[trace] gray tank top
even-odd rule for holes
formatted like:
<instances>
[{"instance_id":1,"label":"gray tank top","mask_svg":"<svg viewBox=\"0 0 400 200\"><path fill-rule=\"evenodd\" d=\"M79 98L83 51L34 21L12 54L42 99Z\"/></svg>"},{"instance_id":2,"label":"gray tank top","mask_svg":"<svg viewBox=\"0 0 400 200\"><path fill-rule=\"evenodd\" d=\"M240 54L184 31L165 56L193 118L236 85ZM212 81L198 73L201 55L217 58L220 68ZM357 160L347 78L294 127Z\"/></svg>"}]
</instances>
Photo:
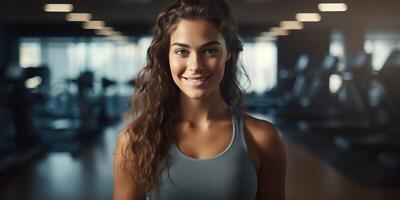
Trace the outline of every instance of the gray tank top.
<instances>
[{"instance_id":1,"label":"gray tank top","mask_svg":"<svg viewBox=\"0 0 400 200\"><path fill-rule=\"evenodd\" d=\"M255 166L248 151L244 137L244 131L243 124L238 111L231 109L232 113L233 134L230 143L226 149L214 157L207 159L198 159L190 157L181 152L174 142L172 145L169 154L169 160L161 172L161 177L160 187L148 197L145 199L152 200L255 200L257 191L257 176Z\"/></svg>"}]
</instances>

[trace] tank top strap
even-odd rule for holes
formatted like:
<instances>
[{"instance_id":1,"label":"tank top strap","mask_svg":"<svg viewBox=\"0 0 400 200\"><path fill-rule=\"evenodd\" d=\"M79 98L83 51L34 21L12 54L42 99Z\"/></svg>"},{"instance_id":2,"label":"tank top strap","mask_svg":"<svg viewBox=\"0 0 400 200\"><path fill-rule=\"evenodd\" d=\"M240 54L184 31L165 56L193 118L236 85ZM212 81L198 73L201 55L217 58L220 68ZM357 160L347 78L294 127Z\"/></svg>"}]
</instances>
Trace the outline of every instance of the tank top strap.
<instances>
[{"instance_id":1,"label":"tank top strap","mask_svg":"<svg viewBox=\"0 0 400 200\"><path fill-rule=\"evenodd\" d=\"M232 110L234 120L235 128L237 134L236 134L238 145L242 146L244 150L244 151L248 152L248 148L245 139L245 130L244 123L243 114L240 110L240 109L235 108L231 108L231 112Z\"/></svg>"}]
</instances>

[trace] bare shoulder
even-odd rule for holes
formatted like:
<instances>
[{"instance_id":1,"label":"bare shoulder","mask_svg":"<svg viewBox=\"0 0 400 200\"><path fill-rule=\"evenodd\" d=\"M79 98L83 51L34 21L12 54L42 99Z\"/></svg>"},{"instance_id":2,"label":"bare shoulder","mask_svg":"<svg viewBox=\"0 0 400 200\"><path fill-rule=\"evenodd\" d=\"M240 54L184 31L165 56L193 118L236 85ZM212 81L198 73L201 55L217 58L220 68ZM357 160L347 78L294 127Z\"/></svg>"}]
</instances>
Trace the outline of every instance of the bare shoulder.
<instances>
[{"instance_id":1,"label":"bare shoulder","mask_svg":"<svg viewBox=\"0 0 400 200\"><path fill-rule=\"evenodd\" d=\"M113 167L114 184L113 197L114 200L136 199L136 192L137 188L135 183L131 177L136 175L135 168L135 158L133 152L132 154L130 136L128 129L125 128L119 132L114 152Z\"/></svg>"},{"instance_id":2,"label":"bare shoulder","mask_svg":"<svg viewBox=\"0 0 400 200\"><path fill-rule=\"evenodd\" d=\"M268 199L281 200L285 199L285 188L286 166L286 153L280 130L271 123L267 121L254 118L248 115L244 115L245 128L249 139L249 149L253 151L258 161L259 166L257 175L258 177L258 195L259 199Z\"/></svg>"},{"instance_id":3,"label":"bare shoulder","mask_svg":"<svg viewBox=\"0 0 400 200\"><path fill-rule=\"evenodd\" d=\"M124 128L118 132L117 139L115 147L114 155L121 155L121 152L125 151L128 147L130 142L130 136L127 128Z\"/></svg>"},{"instance_id":4,"label":"bare shoulder","mask_svg":"<svg viewBox=\"0 0 400 200\"><path fill-rule=\"evenodd\" d=\"M254 142L258 149L265 152L273 150L275 148L281 148L278 146L281 146L282 140L281 134L277 127L270 122L263 120L255 118L247 114L244 114L243 116L246 129L249 136Z\"/></svg>"}]
</instances>

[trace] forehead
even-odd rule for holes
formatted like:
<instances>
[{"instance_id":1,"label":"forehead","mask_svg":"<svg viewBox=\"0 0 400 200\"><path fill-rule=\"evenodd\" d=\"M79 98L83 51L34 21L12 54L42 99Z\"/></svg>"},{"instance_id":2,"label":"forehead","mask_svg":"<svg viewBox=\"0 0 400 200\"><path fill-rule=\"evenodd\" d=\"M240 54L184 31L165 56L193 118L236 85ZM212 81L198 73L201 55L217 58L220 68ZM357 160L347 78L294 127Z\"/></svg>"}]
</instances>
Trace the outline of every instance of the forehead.
<instances>
[{"instance_id":1,"label":"forehead","mask_svg":"<svg viewBox=\"0 0 400 200\"><path fill-rule=\"evenodd\" d=\"M184 19L180 19L175 28L171 33L170 44L176 42L183 43L187 44L191 46L194 45L194 46L203 44L212 41L217 41L221 43L221 44L225 44L225 41L221 32L210 22L206 20L202 19L190 19L192 20Z\"/></svg>"}]
</instances>

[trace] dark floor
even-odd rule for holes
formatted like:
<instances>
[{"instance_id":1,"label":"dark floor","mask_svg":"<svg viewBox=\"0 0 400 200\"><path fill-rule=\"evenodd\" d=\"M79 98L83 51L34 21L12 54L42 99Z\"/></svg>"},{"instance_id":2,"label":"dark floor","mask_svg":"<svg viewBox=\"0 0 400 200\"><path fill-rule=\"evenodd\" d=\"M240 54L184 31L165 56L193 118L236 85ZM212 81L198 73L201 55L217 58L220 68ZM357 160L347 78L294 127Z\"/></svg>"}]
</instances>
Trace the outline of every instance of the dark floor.
<instances>
[{"instance_id":1,"label":"dark floor","mask_svg":"<svg viewBox=\"0 0 400 200\"><path fill-rule=\"evenodd\" d=\"M98 142L92 147L86 149L80 155L76 156L66 153L53 153L42 156L29 164L2 175L0 183L0 194L2 200L36 200L59 199L73 200L94 199L99 200L112 198L112 154L119 126L115 126L106 129ZM400 199L400 188L384 189L376 189L361 185L339 172L325 162L321 162L315 154L304 148L292 139L287 139L293 137L285 137L288 157L287 190L287 200L338 200L373 200Z\"/></svg>"},{"instance_id":2,"label":"dark floor","mask_svg":"<svg viewBox=\"0 0 400 200\"><path fill-rule=\"evenodd\" d=\"M26 166L21 167L1 177L0 189L1 199L6 200L36 200L59 199L72 200L89 199L104 200L112 198L112 187L113 183L112 170L112 154L115 142L117 127L112 127L105 130L99 141L92 147L87 148L79 155L74 157L71 153L51 153L40 157Z\"/></svg>"}]
</instances>

